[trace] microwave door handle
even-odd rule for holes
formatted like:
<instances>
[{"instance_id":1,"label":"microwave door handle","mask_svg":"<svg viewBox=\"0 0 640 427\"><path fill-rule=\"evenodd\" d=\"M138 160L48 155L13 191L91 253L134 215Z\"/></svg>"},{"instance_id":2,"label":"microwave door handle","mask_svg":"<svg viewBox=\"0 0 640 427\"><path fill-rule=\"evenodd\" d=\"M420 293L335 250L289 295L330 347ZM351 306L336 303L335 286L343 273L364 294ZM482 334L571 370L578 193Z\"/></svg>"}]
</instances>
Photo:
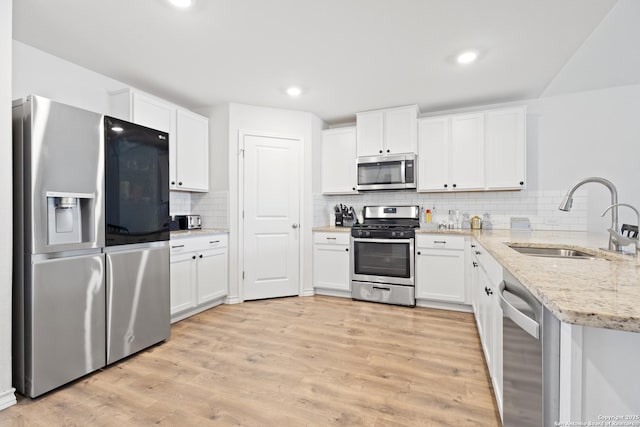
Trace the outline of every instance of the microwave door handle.
<instances>
[{"instance_id":1,"label":"microwave door handle","mask_svg":"<svg viewBox=\"0 0 640 427\"><path fill-rule=\"evenodd\" d=\"M401 161L400 163L401 173L400 175L402 180L401 184L406 184L406 161Z\"/></svg>"}]
</instances>

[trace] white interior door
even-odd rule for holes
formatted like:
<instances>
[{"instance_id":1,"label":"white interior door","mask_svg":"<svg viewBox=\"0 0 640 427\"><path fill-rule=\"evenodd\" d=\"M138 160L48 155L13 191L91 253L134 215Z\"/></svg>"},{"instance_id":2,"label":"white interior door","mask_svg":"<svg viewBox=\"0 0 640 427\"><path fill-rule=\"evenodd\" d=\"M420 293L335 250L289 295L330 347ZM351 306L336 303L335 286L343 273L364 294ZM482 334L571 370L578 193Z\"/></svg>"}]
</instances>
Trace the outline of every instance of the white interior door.
<instances>
[{"instance_id":1,"label":"white interior door","mask_svg":"<svg viewBox=\"0 0 640 427\"><path fill-rule=\"evenodd\" d=\"M301 141L297 140L246 134L242 136L244 148L244 283L243 300L260 299L295 295L299 295L299 221L300 149Z\"/></svg>"}]
</instances>

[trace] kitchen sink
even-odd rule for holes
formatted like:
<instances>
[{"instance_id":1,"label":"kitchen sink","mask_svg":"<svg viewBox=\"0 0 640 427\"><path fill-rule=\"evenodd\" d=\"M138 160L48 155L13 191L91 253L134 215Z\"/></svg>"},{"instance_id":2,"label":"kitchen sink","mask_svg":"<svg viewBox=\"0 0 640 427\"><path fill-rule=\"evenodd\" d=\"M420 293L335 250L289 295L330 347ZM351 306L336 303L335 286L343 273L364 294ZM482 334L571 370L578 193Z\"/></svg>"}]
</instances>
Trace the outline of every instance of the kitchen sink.
<instances>
[{"instance_id":1,"label":"kitchen sink","mask_svg":"<svg viewBox=\"0 0 640 427\"><path fill-rule=\"evenodd\" d=\"M532 256L556 258L585 259L604 259L596 255L584 252L579 250L559 247L533 247L523 246L514 244L509 245L509 247L523 254Z\"/></svg>"}]
</instances>

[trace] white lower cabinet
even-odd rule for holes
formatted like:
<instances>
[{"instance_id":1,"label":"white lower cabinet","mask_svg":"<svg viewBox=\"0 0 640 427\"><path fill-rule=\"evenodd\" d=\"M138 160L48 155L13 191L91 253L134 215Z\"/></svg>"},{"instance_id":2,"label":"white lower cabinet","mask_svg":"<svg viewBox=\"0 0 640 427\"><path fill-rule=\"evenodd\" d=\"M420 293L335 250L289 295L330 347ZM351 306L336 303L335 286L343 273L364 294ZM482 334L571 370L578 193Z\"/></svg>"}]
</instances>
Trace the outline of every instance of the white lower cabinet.
<instances>
[{"instance_id":1,"label":"white lower cabinet","mask_svg":"<svg viewBox=\"0 0 640 427\"><path fill-rule=\"evenodd\" d=\"M416 279L415 295L417 299L464 304L466 295L465 278L465 264L464 237L458 236L434 234L435 235L416 235L416 242L415 273Z\"/></svg>"},{"instance_id":2,"label":"white lower cabinet","mask_svg":"<svg viewBox=\"0 0 640 427\"><path fill-rule=\"evenodd\" d=\"M502 416L503 406L502 392L503 386L502 328L502 310L499 303L499 286L502 280L502 266L487 253L485 249L473 240L470 245L471 260L470 284L473 288L471 292L473 309L485 359L491 378L494 392L500 413Z\"/></svg>"},{"instance_id":3,"label":"white lower cabinet","mask_svg":"<svg viewBox=\"0 0 640 427\"><path fill-rule=\"evenodd\" d=\"M188 237L171 238L171 319L175 322L222 303L228 292L228 267L227 234L213 234Z\"/></svg>"},{"instance_id":4,"label":"white lower cabinet","mask_svg":"<svg viewBox=\"0 0 640 427\"><path fill-rule=\"evenodd\" d=\"M313 282L315 293L339 296L350 297L350 233L346 232L314 232L313 261Z\"/></svg>"}]
</instances>

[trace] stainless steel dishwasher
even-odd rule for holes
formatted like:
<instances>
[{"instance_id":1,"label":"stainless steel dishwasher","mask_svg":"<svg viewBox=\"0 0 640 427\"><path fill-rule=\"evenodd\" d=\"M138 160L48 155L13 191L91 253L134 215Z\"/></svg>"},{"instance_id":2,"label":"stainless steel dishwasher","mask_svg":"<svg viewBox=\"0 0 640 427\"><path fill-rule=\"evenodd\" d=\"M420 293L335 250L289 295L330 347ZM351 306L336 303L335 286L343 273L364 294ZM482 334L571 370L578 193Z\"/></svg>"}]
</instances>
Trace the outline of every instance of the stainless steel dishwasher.
<instances>
[{"instance_id":1,"label":"stainless steel dishwasher","mask_svg":"<svg viewBox=\"0 0 640 427\"><path fill-rule=\"evenodd\" d=\"M505 270L504 279L500 286L500 303L503 313L503 423L505 427L534 427L552 426L558 419L559 375L559 336L560 322L511 274Z\"/></svg>"}]
</instances>

